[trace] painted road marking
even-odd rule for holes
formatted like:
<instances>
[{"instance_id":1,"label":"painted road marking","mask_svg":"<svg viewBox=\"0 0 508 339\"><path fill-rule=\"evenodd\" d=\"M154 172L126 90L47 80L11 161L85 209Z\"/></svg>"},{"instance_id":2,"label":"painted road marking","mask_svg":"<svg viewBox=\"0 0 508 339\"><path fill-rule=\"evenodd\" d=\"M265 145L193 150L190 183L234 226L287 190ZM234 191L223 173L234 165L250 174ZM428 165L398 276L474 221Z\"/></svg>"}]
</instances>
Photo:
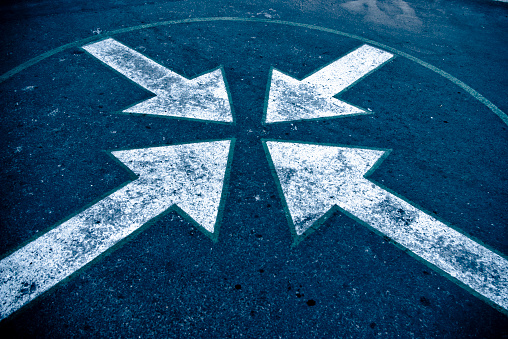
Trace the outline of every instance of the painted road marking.
<instances>
[{"instance_id":1,"label":"painted road marking","mask_svg":"<svg viewBox=\"0 0 508 339\"><path fill-rule=\"evenodd\" d=\"M440 269L450 276L502 308L508 311L508 260L490 250L420 210L396 195L380 187L366 178L380 163L387 152L382 150L329 146L299 143L266 141L267 154L272 163L275 173L275 177L284 196L290 223L294 226L296 235L300 236L312 226L327 218L331 209L336 206L354 219L371 227L409 250L422 259Z\"/></svg>"},{"instance_id":2,"label":"painted road marking","mask_svg":"<svg viewBox=\"0 0 508 339\"><path fill-rule=\"evenodd\" d=\"M138 178L85 210L56 227L0 261L0 320L4 318L75 272L155 217L172 207L177 208L184 216L189 217L209 235L214 234L219 212L227 171L231 162L231 140L206 142L112 152L112 154L136 174Z\"/></svg>"},{"instance_id":3,"label":"painted road marking","mask_svg":"<svg viewBox=\"0 0 508 339\"><path fill-rule=\"evenodd\" d=\"M113 39L109 38L83 47L87 52L144 88L157 95L123 111L133 113L149 114L229 123L234 122L228 93L222 68L221 67L190 80L172 71Z\"/></svg>"},{"instance_id":4,"label":"painted road marking","mask_svg":"<svg viewBox=\"0 0 508 339\"><path fill-rule=\"evenodd\" d=\"M308 76L300 81L277 70L272 68L270 86L265 115L265 123L285 122L289 121L361 114L369 114L370 112L352 105L333 97L385 63L392 58L392 54L368 45L364 45Z\"/></svg>"},{"instance_id":5,"label":"painted road marking","mask_svg":"<svg viewBox=\"0 0 508 339\"><path fill-rule=\"evenodd\" d=\"M455 85L461 88L467 93L484 105L495 114L506 124L508 124L508 115L498 108L497 106L475 90L460 80L445 71L411 55L384 44L356 35L328 28L302 23L270 19L252 18L226 17L205 17L203 18L189 18L181 20L173 20L157 22L121 28L102 34L104 36L112 36L156 27L160 27L184 24L208 22L223 22L260 23L287 26L301 28L328 33L353 39L366 43L377 46L416 63L421 66L445 78ZM19 73L60 52L73 48L79 47L98 39L97 35L86 38L62 45L56 48L50 50L24 62L16 67L0 75L0 83L4 82Z\"/></svg>"},{"instance_id":6,"label":"painted road marking","mask_svg":"<svg viewBox=\"0 0 508 339\"><path fill-rule=\"evenodd\" d=\"M240 22L244 23L253 22L278 25L283 25L308 29L323 32L330 33L358 40L368 44L377 46L410 60L442 76L461 88L466 92L485 105L505 123L508 123L508 118L505 113L484 97L473 89L451 75L421 60L410 55L380 43L357 36L327 28L305 24L292 22L273 20L268 20L253 18L222 18L200 18L170 21L159 22L124 28L109 32L108 36L160 26L168 26L177 24L203 22L218 22L222 21L229 22ZM42 54L24 63L0 76L0 83L10 78L14 75L62 51L89 43L97 40L97 37L90 37L85 39L73 42L59 47ZM29 290L32 286L28 286L25 290Z\"/></svg>"}]
</instances>

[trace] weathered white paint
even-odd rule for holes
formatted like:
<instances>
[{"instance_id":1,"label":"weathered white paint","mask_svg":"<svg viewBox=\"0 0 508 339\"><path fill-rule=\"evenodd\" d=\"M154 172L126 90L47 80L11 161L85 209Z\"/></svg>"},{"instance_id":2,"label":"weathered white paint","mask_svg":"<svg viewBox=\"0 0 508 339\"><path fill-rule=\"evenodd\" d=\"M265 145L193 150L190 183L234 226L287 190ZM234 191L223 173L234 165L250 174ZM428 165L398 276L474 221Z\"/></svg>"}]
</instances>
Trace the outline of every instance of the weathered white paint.
<instances>
[{"instance_id":1,"label":"weathered white paint","mask_svg":"<svg viewBox=\"0 0 508 339\"><path fill-rule=\"evenodd\" d=\"M266 111L265 123L270 123L340 116L355 114L369 114L369 111L353 106L333 97L391 59L393 55L389 53L368 45L364 45L359 48L312 74L300 81L273 68L272 72L271 81Z\"/></svg>"},{"instance_id":2,"label":"weathered white paint","mask_svg":"<svg viewBox=\"0 0 508 339\"><path fill-rule=\"evenodd\" d=\"M213 233L217 218L228 160L230 141L226 140L112 152L115 156L133 171L139 178L113 193L0 261L0 319L4 318L79 269L137 229L169 208L176 205L207 231Z\"/></svg>"},{"instance_id":3,"label":"weathered white paint","mask_svg":"<svg viewBox=\"0 0 508 339\"><path fill-rule=\"evenodd\" d=\"M335 205L385 235L426 261L437 267L497 305L508 311L508 261L504 258L413 206L404 200L371 182L364 176L381 157L385 151L377 150L295 143L267 141L266 143L297 235L301 235Z\"/></svg>"},{"instance_id":4,"label":"weathered white paint","mask_svg":"<svg viewBox=\"0 0 508 339\"><path fill-rule=\"evenodd\" d=\"M185 78L111 38L82 47L89 53L144 88L156 94L156 96L127 109L123 112L150 114L222 122L233 122L233 118L223 73L221 67L191 80Z\"/></svg>"}]
</instances>

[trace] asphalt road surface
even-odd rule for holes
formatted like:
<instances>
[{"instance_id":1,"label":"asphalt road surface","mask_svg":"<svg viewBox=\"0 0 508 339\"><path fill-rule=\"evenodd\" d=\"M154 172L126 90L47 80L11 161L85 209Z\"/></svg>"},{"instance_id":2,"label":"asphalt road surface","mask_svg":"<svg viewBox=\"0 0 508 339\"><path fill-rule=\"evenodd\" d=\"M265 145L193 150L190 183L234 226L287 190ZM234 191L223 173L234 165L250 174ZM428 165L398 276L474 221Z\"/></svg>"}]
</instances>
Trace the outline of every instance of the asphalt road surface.
<instances>
[{"instance_id":1,"label":"asphalt road surface","mask_svg":"<svg viewBox=\"0 0 508 339\"><path fill-rule=\"evenodd\" d=\"M88 1L12 1L0 7L1 172L0 177L0 335L5 338L67 338L71 337L184 338L508 338L508 53L508 4L501 1L374 1Z\"/></svg>"}]
</instances>

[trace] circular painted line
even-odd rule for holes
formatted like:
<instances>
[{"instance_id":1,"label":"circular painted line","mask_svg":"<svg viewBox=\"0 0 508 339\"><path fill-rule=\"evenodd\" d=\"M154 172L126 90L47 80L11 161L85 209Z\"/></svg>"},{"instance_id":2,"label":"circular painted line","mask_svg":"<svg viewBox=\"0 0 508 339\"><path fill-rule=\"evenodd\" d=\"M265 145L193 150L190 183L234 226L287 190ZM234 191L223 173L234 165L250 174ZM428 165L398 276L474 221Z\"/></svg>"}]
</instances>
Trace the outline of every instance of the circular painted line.
<instances>
[{"instance_id":1,"label":"circular painted line","mask_svg":"<svg viewBox=\"0 0 508 339\"><path fill-rule=\"evenodd\" d=\"M241 22L251 22L277 24L305 28L335 34L354 39L376 46L410 60L442 76L461 88L490 109L495 114L508 126L508 115L502 111L489 100L472 88L460 80L448 73L422 60L411 55L381 43L355 35L323 27L308 24L286 21L265 19L251 18L225 17L212 17L210 18L197 18L177 20L165 21L141 25L119 29L99 35L90 37L66 44L46 52L23 63L0 76L0 84L20 72L58 53L70 48L79 47L86 44L119 34L144 29L156 27L187 23L210 22L218 21Z\"/></svg>"}]
</instances>

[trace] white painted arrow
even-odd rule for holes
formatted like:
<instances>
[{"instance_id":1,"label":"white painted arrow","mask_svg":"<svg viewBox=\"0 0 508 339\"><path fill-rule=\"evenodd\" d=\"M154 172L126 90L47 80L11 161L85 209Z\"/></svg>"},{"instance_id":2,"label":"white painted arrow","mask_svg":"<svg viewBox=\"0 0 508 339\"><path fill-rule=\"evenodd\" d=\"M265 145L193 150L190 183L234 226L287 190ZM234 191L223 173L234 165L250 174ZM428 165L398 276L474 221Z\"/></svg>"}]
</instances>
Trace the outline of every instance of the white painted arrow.
<instances>
[{"instance_id":1,"label":"white painted arrow","mask_svg":"<svg viewBox=\"0 0 508 339\"><path fill-rule=\"evenodd\" d=\"M508 311L508 260L490 250L420 210L399 197L382 188L365 178L385 152L380 150L327 146L297 143L267 141L266 145L285 199L290 220L298 236L303 234L332 208L336 206L358 220L390 238L416 255L478 293L494 304Z\"/></svg>"},{"instance_id":2,"label":"white painted arrow","mask_svg":"<svg viewBox=\"0 0 508 339\"><path fill-rule=\"evenodd\" d=\"M369 111L353 106L333 97L391 59L394 55L368 45L364 45L300 81L275 69L271 73L271 81L265 115L265 123L283 122L306 119L311 119L358 114L369 114Z\"/></svg>"},{"instance_id":3,"label":"white painted arrow","mask_svg":"<svg viewBox=\"0 0 508 339\"><path fill-rule=\"evenodd\" d=\"M176 205L210 235L215 230L227 167L231 141L219 141L207 142L113 152L113 155L131 169L139 178L120 189L26 245L0 261L0 320L6 317L91 261L155 217Z\"/></svg>"},{"instance_id":4,"label":"white painted arrow","mask_svg":"<svg viewBox=\"0 0 508 339\"><path fill-rule=\"evenodd\" d=\"M89 53L144 88L156 94L156 96L127 109L123 112L150 114L220 122L233 122L233 118L228 93L224 79L222 67L190 80L172 71L111 38L82 47Z\"/></svg>"}]
</instances>

